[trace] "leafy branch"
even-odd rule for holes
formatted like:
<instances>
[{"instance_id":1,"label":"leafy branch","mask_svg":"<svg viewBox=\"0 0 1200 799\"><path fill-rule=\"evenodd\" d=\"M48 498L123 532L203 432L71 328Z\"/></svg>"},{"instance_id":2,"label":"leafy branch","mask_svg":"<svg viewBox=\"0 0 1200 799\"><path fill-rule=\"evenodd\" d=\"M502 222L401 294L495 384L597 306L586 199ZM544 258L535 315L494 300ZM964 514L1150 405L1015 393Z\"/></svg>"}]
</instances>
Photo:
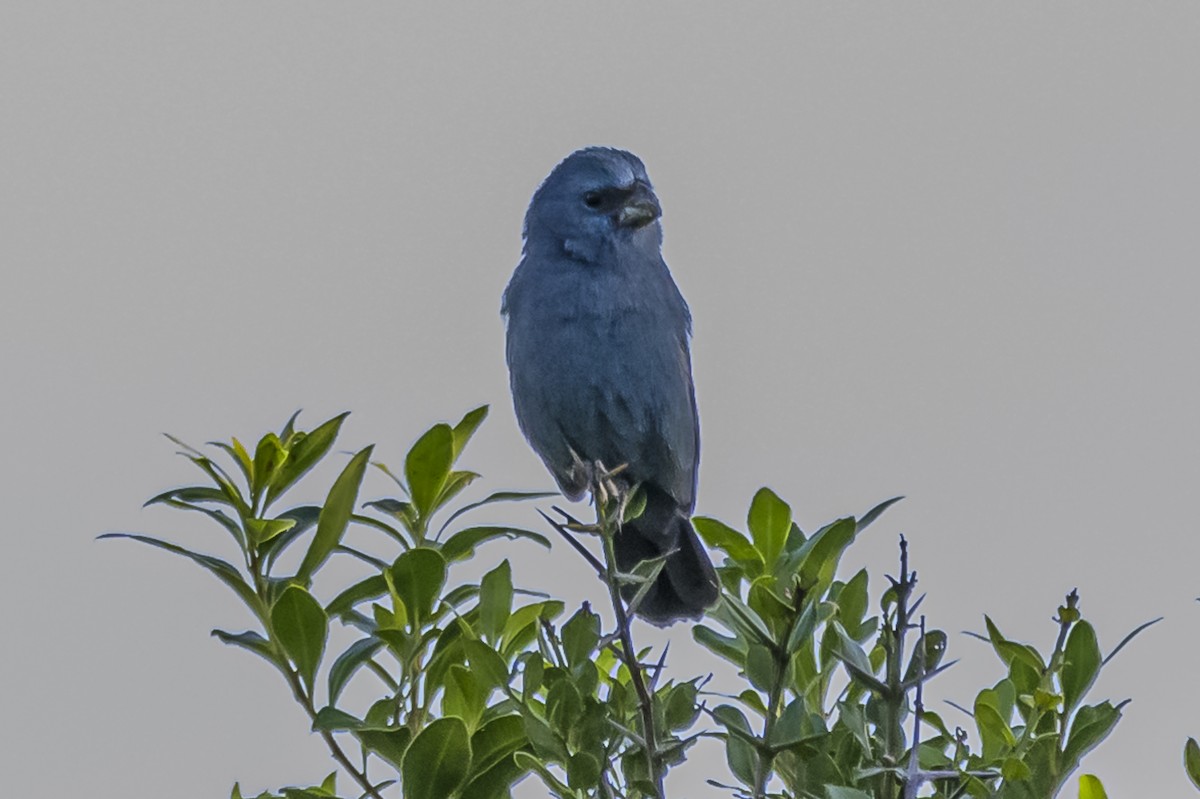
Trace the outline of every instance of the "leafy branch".
<instances>
[{"instance_id":1,"label":"leafy branch","mask_svg":"<svg viewBox=\"0 0 1200 799\"><path fill-rule=\"evenodd\" d=\"M111 533L184 557L212 574L245 604L254 627L241 632L213 629L214 637L270 662L361 797L419 799L506 799L515 783L534 774L557 799L665 799L664 778L702 735L721 738L736 785L719 785L741 799L894 799L978 797L1050 799L1062 791L1084 756L1111 733L1127 704L1086 700L1102 668L1153 620L1133 630L1105 657L1073 591L1058 609L1050 654L1004 635L989 616L980 635L1006 669L1002 680L979 691L955 727L928 706L932 679L948 668L946 633L928 626L903 536L898 576L889 578L872 615L867 571L840 580L841 562L853 543L897 498L805 534L793 520L790 505L769 489L759 490L750 504L745 533L711 517L692 519L703 540L720 554L721 601L691 633L699 643L737 668L745 683L719 694L702 678L666 680L666 649L654 660L636 648L630 619L664 564L661 557L619 570L613 543L621 524L640 513L640 498L597 465L595 522L543 517L594 569L613 609L616 627L607 633L587 602L560 624L565 603L515 585L508 560L497 559L477 583L456 578L456 568L497 540L551 546L546 535L519 527L468 523L469 518L498 503L544 499L547 493L499 491L462 503L479 475L456 464L487 412L479 407L454 424L435 424L416 439L397 471L376 460L370 445L351 454L318 503L278 507L317 464L328 459L347 415L334 416L306 433L293 418L249 448L235 438L203 451L171 439L206 480L158 494L146 503L202 514L214 523L231 555L209 554L139 533ZM367 572L323 602L313 593L314 580L332 558L353 559ZM259 794L259 799L336 797L336 771L318 784ZM370 679L379 698L360 707L346 702L347 685ZM387 481L399 495L360 501L368 477ZM1200 747L1190 738L1184 749L1185 769L1200 788ZM358 636L338 654L327 651L334 621ZM1081 799L1103 799L1103 785L1093 774L1079 777ZM585 542L589 535L599 540L599 555Z\"/></svg>"}]
</instances>

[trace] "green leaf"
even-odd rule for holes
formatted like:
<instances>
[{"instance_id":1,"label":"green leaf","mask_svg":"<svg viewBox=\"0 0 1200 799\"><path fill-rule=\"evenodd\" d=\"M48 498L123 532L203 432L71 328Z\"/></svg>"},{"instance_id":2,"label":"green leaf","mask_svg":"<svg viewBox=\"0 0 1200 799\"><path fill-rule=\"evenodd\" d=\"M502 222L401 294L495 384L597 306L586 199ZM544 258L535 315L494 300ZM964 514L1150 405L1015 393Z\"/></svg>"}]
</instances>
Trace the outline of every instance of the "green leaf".
<instances>
[{"instance_id":1,"label":"green leaf","mask_svg":"<svg viewBox=\"0 0 1200 799\"><path fill-rule=\"evenodd\" d=\"M1009 665L1009 681L1013 684L1016 694L1032 695L1038 688L1041 678L1040 672L1032 668L1025 662L1019 659L1012 661Z\"/></svg>"},{"instance_id":2,"label":"green leaf","mask_svg":"<svg viewBox=\"0 0 1200 799\"><path fill-rule=\"evenodd\" d=\"M824 730L815 727L812 723L803 697L798 697L790 702L779 717L772 730L768 743L777 750L792 746L805 740L823 734Z\"/></svg>"},{"instance_id":3,"label":"green leaf","mask_svg":"<svg viewBox=\"0 0 1200 799\"><path fill-rule=\"evenodd\" d=\"M454 664L449 667L444 681L445 688L442 700L442 713L447 717L458 717L466 724L468 731L473 731L481 718L490 690L480 675L460 664Z\"/></svg>"},{"instance_id":4,"label":"green leaf","mask_svg":"<svg viewBox=\"0 0 1200 799\"><path fill-rule=\"evenodd\" d=\"M318 522L321 508L314 505L304 505L295 507L277 515L276 519L282 520L286 519L295 522L291 527L280 534L272 538L259 547L259 553L266 555L267 573L271 572L278 557L299 537L309 530L315 527Z\"/></svg>"},{"instance_id":5,"label":"green leaf","mask_svg":"<svg viewBox=\"0 0 1200 799\"><path fill-rule=\"evenodd\" d=\"M400 555L391 568L390 576L398 597L403 602L411 629L418 630L423 622L429 619L446 579L446 562L439 551L419 546Z\"/></svg>"},{"instance_id":6,"label":"green leaf","mask_svg":"<svg viewBox=\"0 0 1200 799\"><path fill-rule=\"evenodd\" d=\"M218 629L213 629L210 634L225 644L240 647L260 656L278 668L280 665L275 652L270 645L269 641L257 632L247 631L240 633L231 633Z\"/></svg>"},{"instance_id":7,"label":"green leaf","mask_svg":"<svg viewBox=\"0 0 1200 799\"><path fill-rule=\"evenodd\" d=\"M1086 621L1078 621L1071 629L1065 647L1061 681L1065 712L1069 714L1087 693L1098 675L1101 665L1101 653L1093 627Z\"/></svg>"},{"instance_id":8,"label":"green leaf","mask_svg":"<svg viewBox=\"0 0 1200 799\"><path fill-rule=\"evenodd\" d=\"M838 610L838 619L846 630L854 639L860 641L864 639L862 635L864 619L869 604L868 589L868 573L864 567L842 586L835 600Z\"/></svg>"},{"instance_id":9,"label":"green leaf","mask_svg":"<svg viewBox=\"0 0 1200 799\"><path fill-rule=\"evenodd\" d=\"M692 628L693 639L714 653L741 668L745 668L746 644L738 638L722 635L710 628L702 625L697 625Z\"/></svg>"},{"instance_id":10,"label":"green leaf","mask_svg":"<svg viewBox=\"0 0 1200 799\"><path fill-rule=\"evenodd\" d=\"M480 630L487 639L494 642L499 640L512 609L513 589L510 562L506 559L482 578L478 605Z\"/></svg>"},{"instance_id":11,"label":"green leaf","mask_svg":"<svg viewBox=\"0 0 1200 799\"><path fill-rule=\"evenodd\" d=\"M508 799L511 795L510 788L527 774L528 770L517 762L516 754L528 754L524 752L517 752L497 763L490 768L470 778L469 782L458 794L457 799Z\"/></svg>"},{"instance_id":12,"label":"green leaf","mask_svg":"<svg viewBox=\"0 0 1200 799\"><path fill-rule=\"evenodd\" d=\"M447 717L433 721L413 739L403 759L402 780L404 799L448 799L465 781L470 769L472 753L467 729L462 720L454 717Z\"/></svg>"},{"instance_id":13,"label":"green leaf","mask_svg":"<svg viewBox=\"0 0 1200 799\"><path fill-rule=\"evenodd\" d=\"M256 447L252 468L253 480L253 495L257 497L268 488L287 459L288 454L278 436L273 433L268 433L260 439Z\"/></svg>"},{"instance_id":14,"label":"green leaf","mask_svg":"<svg viewBox=\"0 0 1200 799\"><path fill-rule=\"evenodd\" d=\"M289 443L295 432L295 423L301 413L301 409L297 409L287 421L284 426L279 435L280 440L287 444Z\"/></svg>"},{"instance_id":15,"label":"green leaf","mask_svg":"<svg viewBox=\"0 0 1200 799\"><path fill-rule=\"evenodd\" d=\"M871 690L877 692L885 692L886 688L881 681L874 677L874 670L868 656L858 644L845 631L840 623L834 622L827 628L834 631L837 642L837 647L834 653L838 659L842 662L855 680Z\"/></svg>"},{"instance_id":16,"label":"green leaf","mask_svg":"<svg viewBox=\"0 0 1200 799\"><path fill-rule=\"evenodd\" d=\"M407 726L396 729L365 729L357 731L355 735L366 748L396 768L400 769L412 738L412 732Z\"/></svg>"},{"instance_id":17,"label":"green leaf","mask_svg":"<svg viewBox=\"0 0 1200 799\"><path fill-rule=\"evenodd\" d=\"M785 651L790 655L794 655L811 644L810 642L818 625L826 623L837 614L837 606L831 602L822 602L818 604L807 603L800 615L796 620L785 644Z\"/></svg>"},{"instance_id":18,"label":"green leaf","mask_svg":"<svg viewBox=\"0 0 1200 799\"><path fill-rule=\"evenodd\" d=\"M857 532L861 532L874 522L885 511L890 507L904 498L903 496L897 496L880 503L870 510L859 519L856 524Z\"/></svg>"},{"instance_id":19,"label":"green leaf","mask_svg":"<svg viewBox=\"0 0 1200 799\"><path fill-rule=\"evenodd\" d=\"M601 771L599 760L594 756L586 752L578 752L569 758L566 768L569 786L578 790L582 790L595 787L598 783Z\"/></svg>"},{"instance_id":20,"label":"green leaf","mask_svg":"<svg viewBox=\"0 0 1200 799\"><path fill-rule=\"evenodd\" d=\"M264 519L253 518L245 520L246 530L252 543L259 546L295 527L297 523L295 519Z\"/></svg>"},{"instance_id":21,"label":"green leaf","mask_svg":"<svg viewBox=\"0 0 1200 799\"><path fill-rule=\"evenodd\" d=\"M874 799L871 795L865 792L855 788L841 786L825 785L826 799Z\"/></svg>"},{"instance_id":22,"label":"green leaf","mask_svg":"<svg viewBox=\"0 0 1200 799\"><path fill-rule=\"evenodd\" d=\"M974 711L975 720L980 733L982 745L983 757L988 760L994 760L1016 744L1016 739L1011 729L996 707L986 700L986 695L991 692L986 690L980 693L976 700Z\"/></svg>"},{"instance_id":23,"label":"green leaf","mask_svg":"<svg viewBox=\"0 0 1200 799\"><path fill-rule=\"evenodd\" d=\"M568 737L583 711L583 699L577 687L569 679L559 679L550 686L546 698L546 718L552 728L564 738Z\"/></svg>"},{"instance_id":24,"label":"green leaf","mask_svg":"<svg viewBox=\"0 0 1200 799\"><path fill-rule=\"evenodd\" d=\"M750 542L742 533L715 519L707 517L693 517L691 521L694 528L708 546L724 551L732 559L736 561L753 561L762 562L762 557Z\"/></svg>"},{"instance_id":25,"label":"green leaf","mask_svg":"<svg viewBox=\"0 0 1200 799\"><path fill-rule=\"evenodd\" d=\"M1079 785L1079 799L1108 799L1107 794L1099 778L1091 774L1085 774L1080 776Z\"/></svg>"},{"instance_id":26,"label":"green leaf","mask_svg":"<svg viewBox=\"0 0 1200 799\"><path fill-rule=\"evenodd\" d=\"M509 654L513 648L525 640L531 641L536 635L535 625L541 620L552 620L562 613L565 604L558 600L548 600L523 606L515 610L510 616L505 628L501 644L502 651Z\"/></svg>"},{"instance_id":27,"label":"green leaf","mask_svg":"<svg viewBox=\"0 0 1200 799\"><path fill-rule=\"evenodd\" d=\"M1038 710L1047 711L1055 710L1063 701L1062 696L1039 688L1034 691L1033 700L1034 705Z\"/></svg>"},{"instance_id":28,"label":"green leaf","mask_svg":"<svg viewBox=\"0 0 1200 799\"><path fill-rule=\"evenodd\" d=\"M748 649L745 670L745 675L752 685L761 691L766 692L770 691L779 675L779 666L770 650L765 645L755 644Z\"/></svg>"},{"instance_id":29,"label":"green leaf","mask_svg":"<svg viewBox=\"0 0 1200 799\"><path fill-rule=\"evenodd\" d=\"M1014 642L1005 638L989 617L985 615L985 624L987 629L988 637L996 653L1006 665L1010 664L1014 659L1018 659L1038 672L1044 671L1046 667L1040 656L1027 645Z\"/></svg>"},{"instance_id":30,"label":"green leaf","mask_svg":"<svg viewBox=\"0 0 1200 799\"><path fill-rule=\"evenodd\" d=\"M468 600L472 598L478 597L480 590L478 584L461 584L446 593L442 598L443 602L453 608L457 608Z\"/></svg>"},{"instance_id":31,"label":"green leaf","mask_svg":"<svg viewBox=\"0 0 1200 799\"><path fill-rule=\"evenodd\" d=\"M454 470L449 472L441 490L427 516L431 514L444 506L473 482L481 476L475 472Z\"/></svg>"},{"instance_id":32,"label":"green leaf","mask_svg":"<svg viewBox=\"0 0 1200 799\"><path fill-rule=\"evenodd\" d=\"M635 485L631 492L628 496L621 523L626 524L639 518L645 511L647 505L648 497L646 491L642 489L640 485Z\"/></svg>"},{"instance_id":33,"label":"green leaf","mask_svg":"<svg viewBox=\"0 0 1200 799\"><path fill-rule=\"evenodd\" d=\"M350 413L346 412L331 418L307 434L295 434L298 439L293 442L288 441L293 435L280 436L288 446L287 458L272 479L266 493L266 502L268 506L318 463L328 452L334 443L340 430L341 425ZM288 423L283 432L290 433L292 422Z\"/></svg>"},{"instance_id":34,"label":"green leaf","mask_svg":"<svg viewBox=\"0 0 1200 799\"><path fill-rule=\"evenodd\" d=\"M904 682L914 684L918 677L918 672L927 675L937 669L947 649L947 636L942 630L930 630L924 635L919 637L913 650L904 678Z\"/></svg>"},{"instance_id":35,"label":"green leaf","mask_svg":"<svg viewBox=\"0 0 1200 799\"><path fill-rule=\"evenodd\" d=\"M471 738L472 760L472 772L476 775L482 774L510 756L527 742L523 720L520 715L506 715L491 720L478 729Z\"/></svg>"},{"instance_id":36,"label":"green leaf","mask_svg":"<svg viewBox=\"0 0 1200 799\"><path fill-rule=\"evenodd\" d=\"M857 532L857 528L852 518L843 518L827 526L810 537L797 552L797 556L801 558L798 570L800 577L800 584L806 590L831 584L841 557L845 550L854 539Z\"/></svg>"},{"instance_id":37,"label":"green leaf","mask_svg":"<svg viewBox=\"0 0 1200 799\"><path fill-rule=\"evenodd\" d=\"M314 597L299 585L291 585L281 595L271 609L271 625L276 637L295 666L311 695L316 672L323 653L328 632L328 621L324 610Z\"/></svg>"},{"instance_id":38,"label":"green leaf","mask_svg":"<svg viewBox=\"0 0 1200 799\"><path fill-rule=\"evenodd\" d=\"M414 520L412 504L395 498L384 498L379 500L371 501L364 503L363 507L373 509L397 519L406 524L410 524Z\"/></svg>"},{"instance_id":39,"label":"green leaf","mask_svg":"<svg viewBox=\"0 0 1200 799\"><path fill-rule=\"evenodd\" d=\"M373 447L368 446L353 457L333 484L320 513L315 535L297 573L297 578L306 583L340 543L356 503L357 496Z\"/></svg>"},{"instance_id":40,"label":"green leaf","mask_svg":"<svg viewBox=\"0 0 1200 799\"><path fill-rule=\"evenodd\" d=\"M726 728L726 753L729 766L733 774L745 785L754 786L756 764L758 760L758 754L748 739L752 740L753 736L747 719L741 711L730 705L720 705L713 710L712 715L717 722Z\"/></svg>"},{"instance_id":41,"label":"green leaf","mask_svg":"<svg viewBox=\"0 0 1200 799\"><path fill-rule=\"evenodd\" d=\"M245 479L247 484L252 486L254 481L253 464L248 452L236 437L231 439L231 444L217 441L207 442L212 446L219 448L230 456L235 462Z\"/></svg>"},{"instance_id":42,"label":"green leaf","mask_svg":"<svg viewBox=\"0 0 1200 799\"><path fill-rule=\"evenodd\" d=\"M404 533L392 525L371 516L356 514L352 514L350 518L351 522L363 525L381 531L400 544L403 549L407 549L411 548L408 538Z\"/></svg>"},{"instance_id":43,"label":"green leaf","mask_svg":"<svg viewBox=\"0 0 1200 799\"><path fill-rule=\"evenodd\" d=\"M872 748L870 734L867 728L865 706L856 702L841 702L837 704L839 712L838 724L848 730L865 752L870 752ZM930 718L938 724L942 723L935 713L927 712L926 721Z\"/></svg>"},{"instance_id":44,"label":"green leaf","mask_svg":"<svg viewBox=\"0 0 1200 799\"><path fill-rule=\"evenodd\" d=\"M665 719L667 728L672 731L685 729L691 726L696 720L700 712L697 702L698 689L692 682L684 682L673 686L667 694L665 705Z\"/></svg>"},{"instance_id":45,"label":"green leaf","mask_svg":"<svg viewBox=\"0 0 1200 799\"><path fill-rule=\"evenodd\" d=\"M352 610L354 606L364 601L376 599L389 592L386 578L381 574L375 574L349 587L336 596L327 606L326 611L329 616L341 616Z\"/></svg>"},{"instance_id":46,"label":"green leaf","mask_svg":"<svg viewBox=\"0 0 1200 799\"><path fill-rule=\"evenodd\" d=\"M165 541L146 536L126 533L109 533L98 536L98 539L129 539L150 545L187 558L206 569L233 590L246 605L259 615L260 602L257 596L235 567L225 561L218 558L193 552Z\"/></svg>"},{"instance_id":47,"label":"green leaf","mask_svg":"<svg viewBox=\"0 0 1200 799\"><path fill-rule=\"evenodd\" d=\"M550 771L542 760L535 756L519 750L513 756L517 764L527 771L532 771L538 775L555 796L561 797L572 796L571 788L564 784Z\"/></svg>"},{"instance_id":48,"label":"green leaf","mask_svg":"<svg viewBox=\"0 0 1200 799\"><path fill-rule=\"evenodd\" d=\"M498 502L531 500L559 496L556 492L528 492L503 491L493 493L484 499L461 507L454 511L441 526L442 532L457 518L473 510L486 505Z\"/></svg>"},{"instance_id":49,"label":"green leaf","mask_svg":"<svg viewBox=\"0 0 1200 799\"><path fill-rule=\"evenodd\" d=\"M1063 752L1064 775L1075 768L1083 757L1109 735L1121 717L1120 706L1114 706L1106 701L1096 705L1087 705L1080 707L1072 721L1070 731Z\"/></svg>"},{"instance_id":50,"label":"green leaf","mask_svg":"<svg viewBox=\"0 0 1200 799\"><path fill-rule=\"evenodd\" d=\"M546 663L540 652L535 651L522 653L518 658L522 680L522 692L524 700L528 704L542 686L544 679Z\"/></svg>"},{"instance_id":51,"label":"green leaf","mask_svg":"<svg viewBox=\"0 0 1200 799\"><path fill-rule=\"evenodd\" d=\"M787 630L795 611L791 603L786 601L776 592L775 587L778 584L774 577L764 575L752 580L747 593L747 605L767 623L774 636L781 637Z\"/></svg>"},{"instance_id":52,"label":"green leaf","mask_svg":"<svg viewBox=\"0 0 1200 799\"><path fill-rule=\"evenodd\" d=\"M463 651L470 663L471 670L484 680L487 686L501 688L507 685L510 677L509 671L502 656L482 641L474 640L465 640L463 644Z\"/></svg>"},{"instance_id":53,"label":"green leaf","mask_svg":"<svg viewBox=\"0 0 1200 799\"><path fill-rule=\"evenodd\" d=\"M240 549L245 550L246 546L245 535L239 523L221 510L202 507L179 501L168 501L166 504L173 508L194 511L202 513L226 529L230 534ZM245 509L244 517L249 514L249 510Z\"/></svg>"},{"instance_id":54,"label":"green leaf","mask_svg":"<svg viewBox=\"0 0 1200 799\"><path fill-rule=\"evenodd\" d=\"M155 496L143 503L143 508L156 504L172 504L177 503L188 504L209 502L233 507L224 491L210 486L188 486L169 490Z\"/></svg>"},{"instance_id":55,"label":"green leaf","mask_svg":"<svg viewBox=\"0 0 1200 799\"><path fill-rule=\"evenodd\" d=\"M1200 791L1200 746L1194 738L1189 737L1185 744L1184 753L1184 763L1186 772L1189 778L1195 787Z\"/></svg>"},{"instance_id":56,"label":"green leaf","mask_svg":"<svg viewBox=\"0 0 1200 799\"><path fill-rule=\"evenodd\" d=\"M452 535L440 544L440 550L448 562L464 559L471 556L477 546L485 541L498 538L513 540L520 538L531 540L549 549L551 545L549 539L540 533L513 527L491 526L479 526L464 529Z\"/></svg>"},{"instance_id":57,"label":"green leaf","mask_svg":"<svg viewBox=\"0 0 1200 799\"><path fill-rule=\"evenodd\" d=\"M179 447L181 451L178 454L191 458L191 456L204 457L203 453L174 436L168 433L163 433L164 436L174 444Z\"/></svg>"},{"instance_id":58,"label":"green leaf","mask_svg":"<svg viewBox=\"0 0 1200 799\"><path fill-rule=\"evenodd\" d=\"M414 506L423 518L433 509L447 478L454 459L454 433L447 424L437 424L419 438L407 454L404 471Z\"/></svg>"},{"instance_id":59,"label":"green leaf","mask_svg":"<svg viewBox=\"0 0 1200 799\"><path fill-rule=\"evenodd\" d=\"M372 604L372 616L377 628L372 632L391 646L399 655L405 652L413 637L403 633L408 623L408 617L403 601L393 596L393 610L389 611L380 604Z\"/></svg>"},{"instance_id":60,"label":"green leaf","mask_svg":"<svg viewBox=\"0 0 1200 799\"><path fill-rule=\"evenodd\" d=\"M532 746L533 750L543 756L548 757L560 762L567 757L566 748L545 721L541 720L537 715L526 708L522 712L523 723L526 735ZM519 759L522 753L518 752L513 756Z\"/></svg>"},{"instance_id":61,"label":"green leaf","mask_svg":"<svg viewBox=\"0 0 1200 799\"><path fill-rule=\"evenodd\" d=\"M1017 757L1010 757L1005 759L1001 766L1001 774L1005 782L1017 782L1027 780L1032 776L1032 768L1021 759Z\"/></svg>"},{"instance_id":62,"label":"green leaf","mask_svg":"<svg viewBox=\"0 0 1200 799\"><path fill-rule=\"evenodd\" d=\"M467 443L476 431L488 414L488 405L483 405L467 413L454 427L452 432L453 442L453 461L456 461Z\"/></svg>"},{"instance_id":63,"label":"green leaf","mask_svg":"<svg viewBox=\"0 0 1200 799\"><path fill-rule=\"evenodd\" d=\"M791 528L791 508L771 490L764 487L757 492L752 501L748 516L748 525L755 548L768 568L772 568L783 548L784 543Z\"/></svg>"},{"instance_id":64,"label":"green leaf","mask_svg":"<svg viewBox=\"0 0 1200 799\"><path fill-rule=\"evenodd\" d=\"M334 704L345 686L358 669L376 653L383 646L383 642L375 638L364 638L354 643L348 648L335 660L330 669L328 677L328 702Z\"/></svg>"},{"instance_id":65,"label":"green leaf","mask_svg":"<svg viewBox=\"0 0 1200 799\"><path fill-rule=\"evenodd\" d=\"M513 755L527 744L523 720L518 714L495 718L484 725L471 736L472 767L468 785L460 792L460 799L501 799L509 794L509 789L527 770L517 765Z\"/></svg>"},{"instance_id":66,"label":"green leaf","mask_svg":"<svg viewBox=\"0 0 1200 799\"><path fill-rule=\"evenodd\" d=\"M744 706L754 711L764 718L768 715L768 710L761 695L750 687L740 692L737 698L742 702Z\"/></svg>"},{"instance_id":67,"label":"green leaf","mask_svg":"<svg viewBox=\"0 0 1200 799\"><path fill-rule=\"evenodd\" d=\"M325 731L350 731L359 729L363 726L363 722L353 715L331 706L327 706L321 709L316 715L312 723L312 731L318 732Z\"/></svg>"},{"instance_id":68,"label":"green leaf","mask_svg":"<svg viewBox=\"0 0 1200 799\"><path fill-rule=\"evenodd\" d=\"M729 621L727 626L751 640L755 640L764 644L773 644L773 637L765 622L755 612L739 599L731 594L724 594L716 608L709 613L723 622Z\"/></svg>"},{"instance_id":69,"label":"green leaf","mask_svg":"<svg viewBox=\"0 0 1200 799\"><path fill-rule=\"evenodd\" d=\"M590 660L600 637L600 617L585 607L581 609L568 620L562 627L561 636L565 655L569 666L575 666L583 662Z\"/></svg>"}]
</instances>

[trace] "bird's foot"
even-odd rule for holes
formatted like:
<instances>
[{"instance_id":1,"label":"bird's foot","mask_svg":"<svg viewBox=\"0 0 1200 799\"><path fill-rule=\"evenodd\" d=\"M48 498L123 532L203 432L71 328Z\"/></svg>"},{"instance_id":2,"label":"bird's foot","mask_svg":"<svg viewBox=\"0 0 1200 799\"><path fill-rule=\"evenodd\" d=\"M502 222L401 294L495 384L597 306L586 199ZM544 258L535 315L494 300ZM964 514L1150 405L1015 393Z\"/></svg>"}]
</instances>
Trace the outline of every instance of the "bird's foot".
<instances>
[{"instance_id":1,"label":"bird's foot","mask_svg":"<svg viewBox=\"0 0 1200 799\"><path fill-rule=\"evenodd\" d=\"M621 464L611 469L606 468L604 464L598 460L591 463L590 479L589 483L594 497L600 507L607 507L612 500L617 502L616 518L620 519L624 518L625 507L628 501L630 493L623 481L618 481L614 479L628 468L628 464Z\"/></svg>"},{"instance_id":2,"label":"bird's foot","mask_svg":"<svg viewBox=\"0 0 1200 799\"><path fill-rule=\"evenodd\" d=\"M599 507L606 507L613 498L619 501L619 510L623 512L629 491L624 482L614 480L628 468L628 463L623 463L611 469L599 460L586 461L571 448L572 465L570 471L572 484L586 487Z\"/></svg>"}]
</instances>

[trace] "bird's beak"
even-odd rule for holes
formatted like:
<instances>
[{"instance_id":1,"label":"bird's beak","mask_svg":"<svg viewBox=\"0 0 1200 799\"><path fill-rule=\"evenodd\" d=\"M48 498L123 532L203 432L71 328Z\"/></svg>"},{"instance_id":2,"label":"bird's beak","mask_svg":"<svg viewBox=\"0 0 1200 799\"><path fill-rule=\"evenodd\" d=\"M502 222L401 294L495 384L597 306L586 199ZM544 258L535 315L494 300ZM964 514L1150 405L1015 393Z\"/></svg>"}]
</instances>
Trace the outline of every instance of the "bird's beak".
<instances>
[{"instance_id":1,"label":"bird's beak","mask_svg":"<svg viewBox=\"0 0 1200 799\"><path fill-rule=\"evenodd\" d=\"M657 199L648 185L641 181L637 181L634 185L631 192L618 211L617 222L619 226L637 229L649 224L661 216L661 208Z\"/></svg>"}]
</instances>

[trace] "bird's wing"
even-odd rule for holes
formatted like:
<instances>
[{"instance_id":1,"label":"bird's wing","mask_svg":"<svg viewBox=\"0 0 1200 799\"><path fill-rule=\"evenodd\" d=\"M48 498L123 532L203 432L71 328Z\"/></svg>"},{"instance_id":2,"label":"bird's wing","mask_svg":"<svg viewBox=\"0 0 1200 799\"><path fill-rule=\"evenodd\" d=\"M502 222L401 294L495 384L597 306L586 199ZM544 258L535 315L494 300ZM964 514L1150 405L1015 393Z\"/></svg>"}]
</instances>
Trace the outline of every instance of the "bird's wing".
<instances>
[{"instance_id":1,"label":"bird's wing","mask_svg":"<svg viewBox=\"0 0 1200 799\"><path fill-rule=\"evenodd\" d=\"M699 460L699 421L686 339L681 339L668 381L670 384L659 421L661 439L664 443L669 461L661 467L661 484L689 513L694 508Z\"/></svg>"}]
</instances>

